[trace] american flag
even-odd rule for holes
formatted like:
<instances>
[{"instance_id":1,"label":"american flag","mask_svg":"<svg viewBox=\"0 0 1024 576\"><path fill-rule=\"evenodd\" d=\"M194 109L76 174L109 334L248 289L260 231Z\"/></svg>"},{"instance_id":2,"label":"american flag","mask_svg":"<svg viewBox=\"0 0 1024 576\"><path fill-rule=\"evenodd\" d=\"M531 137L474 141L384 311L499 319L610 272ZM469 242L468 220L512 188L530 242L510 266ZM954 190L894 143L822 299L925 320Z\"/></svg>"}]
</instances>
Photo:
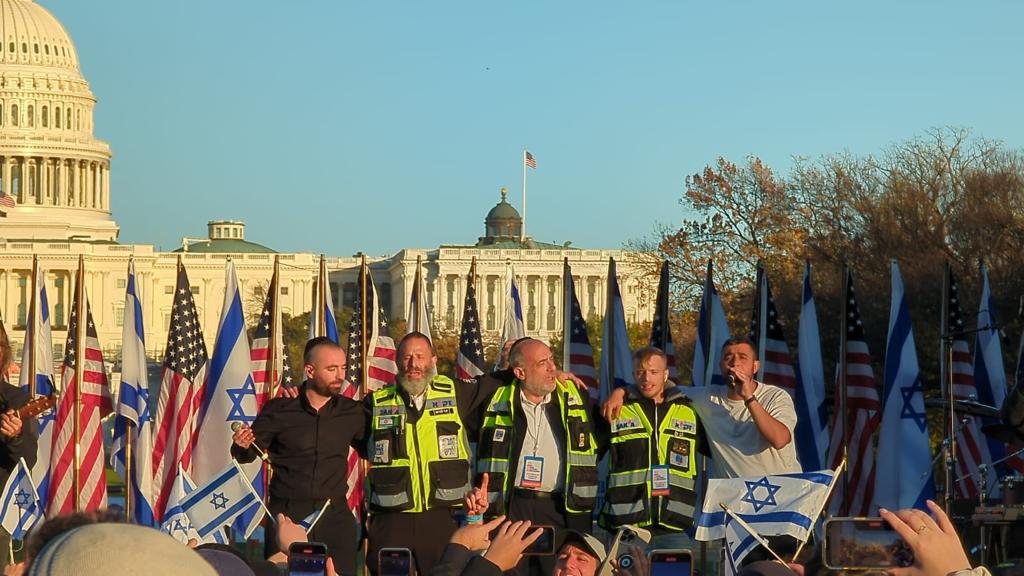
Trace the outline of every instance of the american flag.
<instances>
[{"instance_id":1,"label":"american flag","mask_svg":"<svg viewBox=\"0 0 1024 576\"><path fill-rule=\"evenodd\" d=\"M101 419L112 413L112 400L104 366L102 352L86 297L86 340L84 346L84 360L81 384L76 378L79 319L77 313L78 302L76 292L69 321L68 336L62 370L63 389L56 416L50 465L51 469L50 499L46 513L48 517L70 514L75 511L89 511L106 507L106 487L104 470L103 435ZM79 429L77 439L74 423L76 394L80 394ZM76 444L80 444L77 494L74 486Z\"/></svg>"},{"instance_id":2,"label":"american flag","mask_svg":"<svg viewBox=\"0 0 1024 576\"><path fill-rule=\"evenodd\" d=\"M282 388L293 386L291 369L283 339L283 329L280 308L274 304L278 296L278 273L276 268L268 288L264 306L254 330L250 354L251 362L251 370L256 391L256 400L257 410L261 409L275 386L279 396ZM273 366L270 366L270 336L272 331L275 335L275 350Z\"/></svg>"},{"instance_id":3,"label":"american flag","mask_svg":"<svg viewBox=\"0 0 1024 576\"><path fill-rule=\"evenodd\" d=\"M750 334L750 339L755 343L760 361L760 369L757 377L759 381L786 389L791 395L795 394L797 380L793 363L771 291L769 281L763 265L759 262L757 270L757 291L753 310Z\"/></svg>"},{"instance_id":4,"label":"american flag","mask_svg":"<svg viewBox=\"0 0 1024 576\"><path fill-rule=\"evenodd\" d=\"M566 314L563 323L563 366L584 381L587 386L589 396L595 400L599 397L600 390L598 386L596 370L593 358L593 348L590 344L586 324L582 316L580 307L574 288L574 281L568 259L565 257L563 267L563 286L565 298L563 309Z\"/></svg>"},{"instance_id":5,"label":"american flag","mask_svg":"<svg viewBox=\"0 0 1024 576\"><path fill-rule=\"evenodd\" d=\"M16 202L13 196L0 192L0 206L11 208L16 207Z\"/></svg>"},{"instance_id":6,"label":"american flag","mask_svg":"<svg viewBox=\"0 0 1024 576\"><path fill-rule=\"evenodd\" d=\"M524 161L525 165L533 169L537 169L537 162L529 151L524 151Z\"/></svg>"},{"instance_id":7,"label":"american flag","mask_svg":"<svg viewBox=\"0 0 1024 576\"><path fill-rule=\"evenodd\" d=\"M881 403L854 289L852 273L847 271L847 290L846 317L842 320L846 334L846 367L847 379L846 420L851 445L848 451L847 470L850 491L848 495L843 495L843 482L838 482L836 488L837 495L831 502L838 506L839 514L846 516L868 516L874 496L875 470L874 436L881 423ZM837 383L829 455L828 460L832 469L836 469L842 460L844 436L839 422L840 392Z\"/></svg>"},{"instance_id":8,"label":"american flag","mask_svg":"<svg viewBox=\"0 0 1024 576\"><path fill-rule=\"evenodd\" d=\"M457 352L455 370L457 379L465 381L472 380L484 373L484 360L483 345L476 296L475 280L476 276L476 261L474 257L467 278L467 287L463 312L459 347Z\"/></svg>"},{"instance_id":9,"label":"american flag","mask_svg":"<svg viewBox=\"0 0 1024 576\"><path fill-rule=\"evenodd\" d=\"M650 340L650 346L660 349L666 354L668 363L669 377L673 382L678 382L678 371L676 365L675 351L671 331L671 321L669 309L669 261L664 261L661 268L659 285L656 299L655 314L653 319Z\"/></svg>"},{"instance_id":10,"label":"american flag","mask_svg":"<svg viewBox=\"0 0 1024 576\"><path fill-rule=\"evenodd\" d=\"M947 368L952 376L954 399L977 401L977 392L973 372L973 361L964 330L964 324L958 283L951 268L947 266L948 299L946 331L952 342L951 347L952 363ZM957 476L964 479L955 484L958 496L962 498L977 496L980 478L976 475L980 463L991 463L978 420L967 415L963 424L956 423L957 461ZM943 383L944 387L949 383Z\"/></svg>"},{"instance_id":11,"label":"american flag","mask_svg":"<svg viewBox=\"0 0 1024 576\"><path fill-rule=\"evenodd\" d=\"M357 296L349 328L348 345L348 385L341 390L343 395L358 400L362 398L364 392L371 392L395 383L397 371L395 342L391 336L383 308L379 307L376 289L365 262L361 267L357 285L365 288L365 293ZM348 460L348 487L347 498L349 507L357 518L361 517L363 498L363 472L358 454L350 449ZM365 362L367 367L365 383L363 368ZM365 312L365 325L362 321Z\"/></svg>"},{"instance_id":12,"label":"american flag","mask_svg":"<svg viewBox=\"0 0 1024 576\"><path fill-rule=\"evenodd\" d=\"M154 488L157 492L153 511L161 521L172 489L179 463L186 472L190 471L193 436L202 394L202 385L205 380L208 356L185 267L178 261L177 278L155 422L155 436L153 458Z\"/></svg>"}]
</instances>

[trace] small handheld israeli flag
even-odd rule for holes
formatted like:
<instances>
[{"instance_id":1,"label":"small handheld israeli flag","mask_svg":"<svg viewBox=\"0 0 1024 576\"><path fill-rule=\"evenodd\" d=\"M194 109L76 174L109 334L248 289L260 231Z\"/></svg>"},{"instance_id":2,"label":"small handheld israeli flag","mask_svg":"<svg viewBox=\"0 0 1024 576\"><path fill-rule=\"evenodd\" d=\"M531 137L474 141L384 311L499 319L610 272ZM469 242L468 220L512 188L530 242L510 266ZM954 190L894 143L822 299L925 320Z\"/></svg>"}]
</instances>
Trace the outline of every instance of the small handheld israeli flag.
<instances>
[{"instance_id":1,"label":"small handheld israeli flag","mask_svg":"<svg viewBox=\"0 0 1024 576\"><path fill-rule=\"evenodd\" d=\"M298 524L304 529L307 536L322 516L331 502L331 499L328 499L320 509L316 510L303 519Z\"/></svg>"},{"instance_id":2,"label":"small handheld israeli flag","mask_svg":"<svg viewBox=\"0 0 1024 576\"><path fill-rule=\"evenodd\" d=\"M234 460L227 468L212 478L207 483L188 494L181 502L182 511L192 524L200 538L205 538L210 534L231 523L239 516L251 508L253 504L260 503L262 509L266 512L262 501L254 490L249 479Z\"/></svg>"},{"instance_id":3,"label":"small handheld israeli flag","mask_svg":"<svg viewBox=\"0 0 1024 576\"><path fill-rule=\"evenodd\" d=\"M12 540L24 540L26 533L34 527L39 521L44 519L42 503L32 479L31 471L22 457L10 476L2 492L2 526L11 536Z\"/></svg>"}]
</instances>

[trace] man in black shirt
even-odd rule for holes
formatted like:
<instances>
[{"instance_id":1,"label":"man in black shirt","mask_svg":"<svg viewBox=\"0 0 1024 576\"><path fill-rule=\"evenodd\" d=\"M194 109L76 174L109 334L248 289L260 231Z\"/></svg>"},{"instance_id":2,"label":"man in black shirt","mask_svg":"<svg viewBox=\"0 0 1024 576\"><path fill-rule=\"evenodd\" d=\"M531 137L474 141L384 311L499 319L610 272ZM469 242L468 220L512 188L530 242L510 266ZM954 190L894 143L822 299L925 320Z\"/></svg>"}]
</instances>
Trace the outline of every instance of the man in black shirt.
<instances>
[{"instance_id":1,"label":"man in black shirt","mask_svg":"<svg viewBox=\"0 0 1024 576\"><path fill-rule=\"evenodd\" d=\"M268 454L272 472L269 490L268 508L272 514L282 513L297 521L320 509L328 499L332 501L309 535L310 539L325 543L340 575L355 576L356 537L355 522L346 502L349 447L362 443L368 424L367 412L362 404L340 395L346 372L346 357L343 349L328 338L318 337L306 343L304 358L306 380L300 387L297 398L277 398L269 401L257 416L251 428L243 426L233 436L232 455L240 462L252 462L258 455L257 446ZM267 555L277 550L273 537L267 539Z\"/></svg>"}]
</instances>

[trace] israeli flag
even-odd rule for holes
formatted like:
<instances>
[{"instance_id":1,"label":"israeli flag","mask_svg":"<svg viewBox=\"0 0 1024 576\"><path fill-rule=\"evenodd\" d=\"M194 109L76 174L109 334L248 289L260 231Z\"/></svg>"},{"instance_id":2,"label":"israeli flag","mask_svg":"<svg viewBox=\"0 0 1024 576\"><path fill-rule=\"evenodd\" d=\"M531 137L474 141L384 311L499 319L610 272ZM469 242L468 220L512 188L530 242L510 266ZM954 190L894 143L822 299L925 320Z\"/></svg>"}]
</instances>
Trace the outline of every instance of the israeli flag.
<instances>
[{"instance_id":1,"label":"israeli flag","mask_svg":"<svg viewBox=\"0 0 1024 576\"><path fill-rule=\"evenodd\" d=\"M0 524L11 536L12 540L24 540L27 533L31 529L44 518L44 507L32 479L31 471L23 458L20 458L14 471L9 477L0 498L2 505L2 520Z\"/></svg>"},{"instance_id":2,"label":"israeli flag","mask_svg":"<svg viewBox=\"0 0 1024 576\"><path fill-rule=\"evenodd\" d=\"M824 468L828 465L825 461L828 449L829 435L826 429L827 409L825 402L825 391L824 372L815 302L811 284L811 267L807 262L803 279L802 306L799 322L798 339L798 369L799 384L796 390L795 402L798 418L795 437L799 460L803 468L812 470Z\"/></svg>"},{"instance_id":3,"label":"israeli flag","mask_svg":"<svg viewBox=\"0 0 1024 576\"><path fill-rule=\"evenodd\" d=\"M876 464L875 495L873 510L882 507L892 510L910 508L925 509L925 500L936 497L923 392L908 306L898 264L892 260L892 295L884 374L883 411Z\"/></svg>"},{"instance_id":4,"label":"israeli flag","mask_svg":"<svg viewBox=\"0 0 1024 576\"><path fill-rule=\"evenodd\" d=\"M501 341L499 345L499 355L497 362L501 361L500 352L506 342L518 340L527 336L523 316L520 294L515 278L514 268L509 264L505 280L505 316Z\"/></svg>"},{"instance_id":5,"label":"israeli flag","mask_svg":"<svg viewBox=\"0 0 1024 576\"><path fill-rule=\"evenodd\" d=\"M313 528L322 516L331 502L329 498L320 509L316 510L300 521L297 524L302 527L307 535L308 535Z\"/></svg>"},{"instance_id":6,"label":"israeli flag","mask_svg":"<svg viewBox=\"0 0 1024 576\"><path fill-rule=\"evenodd\" d=\"M46 290L46 271L39 265L35 280L36 292L26 331L25 343L31 339L34 345L24 347L19 382L21 388L28 391L30 382L35 379L35 392L38 397L55 393L53 351L50 310ZM50 475L50 466L55 416L55 410L51 408L38 416L39 432L37 444L38 448L36 461L32 469L32 478L43 503L48 501ZM30 355L34 355L35 365L35 374L29 374Z\"/></svg>"},{"instance_id":7,"label":"israeli flag","mask_svg":"<svg viewBox=\"0 0 1024 576\"><path fill-rule=\"evenodd\" d=\"M122 374L117 403L110 463L131 490L133 519L136 523L147 526L154 526L152 454L153 449L152 428L146 358L144 339L145 335L141 302L137 287L134 262L129 260L126 287L122 344ZM126 439L129 428L134 430L131 468L133 477L125 479L126 461Z\"/></svg>"},{"instance_id":8,"label":"israeli flag","mask_svg":"<svg viewBox=\"0 0 1024 576\"><path fill-rule=\"evenodd\" d=\"M199 536L203 538L232 523L255 504L259 503L261 511L265 512L262 501L252 487L251 481L244 473L236 462L232 461L228 467L205 484L188 494L181 502L182 511L192 524ZM257 515L262 520L262 513Z\"/></svg>"},{"instance_id":9,"label":"israeli flag","mask_svg":"<svg viewBox=\"0 0 1024 576\"><path fill-rule=\"evenodd\" d=\"M599 396L600 401L604 402L615 388L625 387L635 383L633 374L632 353L627 332L623 303L617 279L615 260L609 257L606 309L603 321L602 350L598 375L600 389Z\"/></svg>"},{"instance_id":10,"label":"israeli flag","mask_svg":"<svg viewBox=\"0 0 1024 576\"><path fill-rule=\"evenodd\" d=\"M256 393L251 371L250 351L239 287L233 262L228 260L226 270L226 286L221 318L202 398L198 438L193 454L193 476L198 483L207 482L231 463L232 422L240 422L250 426L256 417ZM254 506L235 527L248 538L257 527L262 516L258 506ZM242 465L247 476L254 477L256 494L261 497L264 485L261 460Z\"/></svg>"},{"instance_id":11,"label":"israeli flag","mask_svg":"<svg viewBox=\"0 0 1024 576\"><path fill-rule=\"evenodd\" d=\"M742 561L748 553L756 548L758 544L757 540L738 523L732 518L727 516L725 528L725 551L726 561L723 573L728 576L739 572Z\"/></svg>"},{"instance_id":12,"label":"israeli flag","mask_svg":"<svg viewBox=\"0 0 1024 576\"><path fill-rule=\"evenodd\" d=\"M195 487L190 477L184 472L179 463L176 475L168 501L163 523L160 527L161 531L173 537L185 545L191 540L195 540L201 543L217 543L224 544L228 543L223 531L216 530L204 538L199 535L182 509L181 502L188 494L194 491Z\"/></svg>"},{"instance_id":13,"label":"israeli flag","mask_svg":"<svg viewBox=\"0 0 1024 576\"><path fill-rule=\"evenodd\" d=\"M997 408L1003 406L1007 393L1007 383L1001 347L1000 329L995 316L995 302L991 292L987 268L983 265L980 270L982 281L982 289L976 326L978 331L976 336L974 354L974 376L979 402ZM1006 444L990 435L987 439L987 444L992 460L1002 459L1006 454ZM988 424L1000 422L997 418L983 420Z\"/></svg>"},{"instance_id":14,"label":"israeli flag","mask_svg":"<svg viewBox=\"0 0 1024 576\"><path fill-rule=\"evenodd\" d=\"M712 264L708 263L703 295L700 308L697 326L697 335L692 372L693 386L704 386L723 383L720 365L721 352L725 342L730 338L729 330L723 306L712 278Z\"/></svg>"},{"instance_id":15,"label":"israeli flag","mask_svg":"<svg viewBox=\"0 0 1024 576\"><path fill-rule=\"evenodd\" d=\"M310 315L309 330L309 339L321 336L325 336L334 342L340 344L339 334L333 309L333 298L322 256L319 276L315 285L314 306ZM322 308L325 325L320 327L319 312Z\"/></svg>"},{"instance_id":16,"label":"israeli flag","mask_svg":"<svg viewBox=\"0 0 1024 576\"><path fill-rule=\"evenodd\" d=\"M788 535L801 540L806 539L822 509L834 476L833 470L818 471L747 478L709 479L702 513L697 523L695 540L708 541L726 538L727 513L721 508L721 503L727 506L761 535Z\"/></svg>"}]
</instances>

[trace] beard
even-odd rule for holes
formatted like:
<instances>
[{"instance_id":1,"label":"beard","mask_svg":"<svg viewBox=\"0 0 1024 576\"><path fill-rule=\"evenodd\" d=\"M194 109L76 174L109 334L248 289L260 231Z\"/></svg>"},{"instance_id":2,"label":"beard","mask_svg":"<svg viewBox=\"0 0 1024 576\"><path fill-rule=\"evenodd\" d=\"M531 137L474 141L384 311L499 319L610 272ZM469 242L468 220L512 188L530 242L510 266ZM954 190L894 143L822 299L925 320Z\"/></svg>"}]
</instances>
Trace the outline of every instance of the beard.
<instances>
[{"instance_id":1,"label":"beard","mask_svg":"<svg viewBox=\"0 0 1024 576\"><path fill-rule=\"evenodd\" d=\"M413 378L404 373L398 375L397 380L400 387L408 393L410 397L415 397L421 395L424 391L429 383L438 375L436 367L431 367L423 371L423 375L419 378Z\"/></svg>"}]
</instances>

